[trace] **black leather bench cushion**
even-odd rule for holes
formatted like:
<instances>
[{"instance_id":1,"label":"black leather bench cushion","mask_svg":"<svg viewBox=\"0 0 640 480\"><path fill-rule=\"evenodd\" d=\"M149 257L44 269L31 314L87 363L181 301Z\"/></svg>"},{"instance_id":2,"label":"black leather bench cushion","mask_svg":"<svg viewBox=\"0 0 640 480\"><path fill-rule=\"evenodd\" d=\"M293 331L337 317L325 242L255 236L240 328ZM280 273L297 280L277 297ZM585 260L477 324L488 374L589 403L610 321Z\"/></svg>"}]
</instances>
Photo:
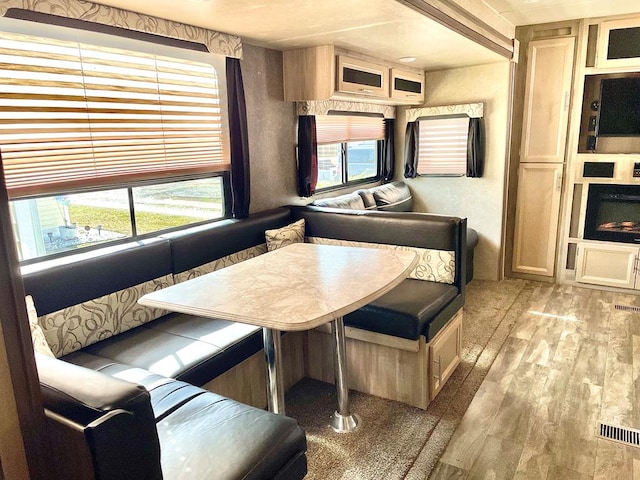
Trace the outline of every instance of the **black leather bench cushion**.
<instances>
[{"instance_id":1,"label":"black leather bench cushion","mask_svg":"<svg viewBox=\"0 0 640 480\"><path fill-rule=\"evenodd\" d=\"M72 256L24 268L23 279L26 294L32 295L38 315L43 315L149 281L172 273L171 259L169 241L154 239L148 241L140 242Z\"/></svg>"},{"instance_id":2,"label":"black leather bench cushion","mask_svg":"<svg viewBox=\"0 0 640 480\"><path fill-rule=\"evenodd\" d=\"M439 314L458 297L458 289L451 285L412 279L406 279L391 291L369 304L343 317L346 325L380 333L414 340L425 334L428 340L438 332L428 329L429 324L436 320Z\"/></svg>"},{"instance_id":3,"label":"black leather bench cushion","mask_svg":"<svg viewBox=\"0 0 640 480\"><path fill-rule=\"evenodd\" d=\"M248 248L265 244L265 230L279 228L291 223L290 210L287 206L251 215L249 218L238 220L227 220L174 232L160 236L171 241L171 256L173 263L173 273L180 273Z\"/></svg>"},{"instance_id":4,"label":"black leather bench cushion","mask_svg":"<svg viewBox=\"0 0 640 480\"><path fill-rule=\"evenodd\" d=\"M167 377L174 378L200 387L260 350L263 345L261 328L220 320L180 314L169 314L157 320L86 347L83 351L119 363L134 366Z\"/></svg>"},{"instance_id":5,"label":"black leather bench cushion","mask_svg":"<svg viewBox=\"0 0 640 480\"><path fill-rule=\"evenodd\" d=\"M187 479L191 480L208 479L229 480L233 479L256 480L279 478L300 479L306 474L306 435L294 419L264 411L229 399L220 400L220 396L207 392L192 399L156 425L162 448L161 459L164 477L168 479Z\"/></svg>"},{"instance_id":6,"label":"black leather bench cushion","mask_svg":"<svg viewBox=\"0 0 640 480\"><path fill-rule=\"evenodd\" d=\"M113 362L109 359L84 352L78 351L64 357L64 361L95 370L113 377L143 386L149 392L151 404L156 422L162 419L193 398L205 392L204 390L184 382L165 377L140 368Z\"/></svg>"},{"instance_id":7,"label":"black leather bench cushion","mask_svg":"<svg viewBox=\"0 0 640 480\"><path fill-rule=\"evenodd\" d=\"M93 457L96 478L134 478L157 479L162 478L160 462L161 449L156 431L154 415L150 401L150 395L142 386L96 371L43 355L36 354L37 365L44 407L51 412L69 419L83 428L83 432Z\"/></svg>"}]
</instances>

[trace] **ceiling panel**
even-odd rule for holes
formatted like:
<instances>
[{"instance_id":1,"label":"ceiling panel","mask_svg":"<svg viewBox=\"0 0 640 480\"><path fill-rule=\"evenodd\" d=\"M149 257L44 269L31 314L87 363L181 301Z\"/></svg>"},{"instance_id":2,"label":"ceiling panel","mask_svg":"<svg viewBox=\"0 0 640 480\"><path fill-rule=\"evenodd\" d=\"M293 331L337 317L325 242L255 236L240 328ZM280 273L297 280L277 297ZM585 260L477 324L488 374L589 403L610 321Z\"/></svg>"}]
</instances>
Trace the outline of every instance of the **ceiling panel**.
<instances>
[{"instance_id":1,"label":"ceiling panel","mask_svg":"<svg viewBox=\"0 0 640 480\"><path fill-rule=\"evenodd\" d=\"M411 56L418 58L411 66L431 70L505 61L503 57L453 32L401 3L391 0L272 0L259 2L254 0L182 0L178 9L175 0L99 0L98 3L237 35L249 43L282 50L315 45L332 44L394 62L400 57Z\"/></svg>"},{"instance_id":2,"label":"ceiling panel","mask_svg":"<svg viewBox=\"0 0 640 480\"><path fill-rule=\"evenodd\" d=\"M617 15L621 14L640 13L640 2L636 0L483 0L508 20L515 25L530 25L565 20Z\"/></svg>"}]
</instances>

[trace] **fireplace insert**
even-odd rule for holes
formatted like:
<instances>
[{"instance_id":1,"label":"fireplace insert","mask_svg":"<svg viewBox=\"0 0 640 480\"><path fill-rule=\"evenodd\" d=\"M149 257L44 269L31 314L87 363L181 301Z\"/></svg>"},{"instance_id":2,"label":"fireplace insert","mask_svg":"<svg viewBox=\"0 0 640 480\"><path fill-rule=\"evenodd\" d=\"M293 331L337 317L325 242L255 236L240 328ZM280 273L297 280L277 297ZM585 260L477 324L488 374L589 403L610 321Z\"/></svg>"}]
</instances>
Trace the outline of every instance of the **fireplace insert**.
<instances>
[{"instance_id":1,"label":"fireplace insert","mask_svg":"<svg viewBox=\"0 0 640 480\"><path fill-rule=\"evenodd\" d=\"M640 243L640 185L598 184L589 184L584 233L585 239L630 243Z\"/></svg>"}]
</instances>

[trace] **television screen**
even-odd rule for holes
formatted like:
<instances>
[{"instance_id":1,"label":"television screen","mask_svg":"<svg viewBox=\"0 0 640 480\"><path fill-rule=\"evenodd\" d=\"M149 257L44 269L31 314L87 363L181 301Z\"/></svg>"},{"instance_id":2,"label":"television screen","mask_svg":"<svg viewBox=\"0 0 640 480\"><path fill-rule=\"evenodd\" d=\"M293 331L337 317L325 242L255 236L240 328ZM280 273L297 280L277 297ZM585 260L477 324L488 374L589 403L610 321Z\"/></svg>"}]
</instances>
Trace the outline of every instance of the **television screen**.
<instances>
[{"instance_id":1,"label":"television screen","mask_svg":"<svg viewBox=\"0 0 640 480\"><path fill-rule=\"evenodd\" d=\"M598 136L640 136L640 76L636 77L612 78L602 80L601 87L600 115L598 129Z\"/></svg>"}]
</instances>

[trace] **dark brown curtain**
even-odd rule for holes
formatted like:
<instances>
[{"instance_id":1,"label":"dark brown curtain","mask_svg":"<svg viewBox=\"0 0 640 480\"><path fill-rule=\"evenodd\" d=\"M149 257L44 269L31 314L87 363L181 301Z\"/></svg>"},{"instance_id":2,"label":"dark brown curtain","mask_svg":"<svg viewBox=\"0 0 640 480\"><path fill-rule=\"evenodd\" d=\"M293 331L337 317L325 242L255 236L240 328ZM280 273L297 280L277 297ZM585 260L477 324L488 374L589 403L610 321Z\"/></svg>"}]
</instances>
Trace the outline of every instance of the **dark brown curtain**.
<instances>
[{"instance_id":1,"label":"dark brown curtain","mask_svg":"<svg viewBox=\"0 0 640 480\"><path fill-rule=\"evenodd\" d=\"M405 178L413 178L417 177L418 155L418 121L408 122L405 133L404 150L404 160L405 164L404 175Z\"/></svg>"},{"instance_id":2,"label":"dark brown curtain","mask_svg":"<svg viewBox=\"0 0 640 480\"><path fill-rule=\"evenodd\" d=\"M311 197L315 192L318 172L317 151L316 125L315 116L311 115L302 115L298 117L298 183L299 195L302 197Z\"/></svg>"},{"instance_id":3,"label":"dark brown curtain","mask_svg":"<svg viewBox=\"0 0 640 480\"><path fill-rule=\"evenodd\" d=\"M381 175L383 183L389 182L393 179L395 162L395 119L384 119L385 127L385 137L383 141L382 160L382 168Z\"/></svg>"},{"instance_id":4,"label":"dark brown curtain","mask_svg":"<svg viewBox=\"0 0 640 480\"><path fill-rule=\"evenodd\" d=\"M228 107L230 138L231 168L230 174L231 180L232 208L232 214L234 218L245 218L249 215L250 195L250 167L246 107L241 68L239 59L227 57L226 62Z\"/></svg>"},{"instance_id":5,"label":"dark brown curtain","mask_svg":"<svg viewBox=\"0 0 640 480\"><path fill-rule=\"evenodd\" d=\"M484 168L484 131L482 118L470 118L467 145L467 177L482 177Z\"/></svg>"}]
</instances>

